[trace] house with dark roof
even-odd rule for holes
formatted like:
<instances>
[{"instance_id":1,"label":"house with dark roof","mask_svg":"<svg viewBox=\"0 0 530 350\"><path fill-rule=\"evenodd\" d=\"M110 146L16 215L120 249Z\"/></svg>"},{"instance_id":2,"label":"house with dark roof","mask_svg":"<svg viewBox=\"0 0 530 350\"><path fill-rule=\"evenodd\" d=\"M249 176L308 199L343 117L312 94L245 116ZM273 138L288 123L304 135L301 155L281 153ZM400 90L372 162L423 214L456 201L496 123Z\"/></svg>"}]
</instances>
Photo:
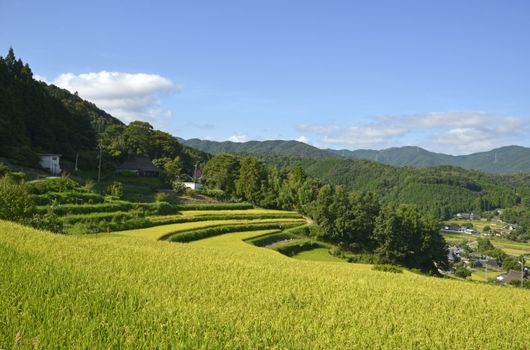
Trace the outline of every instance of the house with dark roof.
<instances>
[{"instance_id":1,"label":"house with dark roof","mask_svg":"<svg viewBox=\"0 0 530 350\"><path fill-rule=\"evenodd\" d=\"M116 172L119 173L133 173L139 176L148 177L156 177L160 175L161 170L154 165L149 157L145 156L130 156L126 161L117 167Z\"/></svg>"},{"instance_id":2,"label":"house with dark roof","mask_svg":"<svg viewBox=\"0 0 530 350\"><path fill-rule=\"evenodd\" d=\"M495 278L499 283L508 284L516 282L521 280L521 271L519 270L510 270L508 273L499 275ZM528 278L528 270L526 267L523 271L523 280L527 280Z\"/></svg>"}]
</instances>

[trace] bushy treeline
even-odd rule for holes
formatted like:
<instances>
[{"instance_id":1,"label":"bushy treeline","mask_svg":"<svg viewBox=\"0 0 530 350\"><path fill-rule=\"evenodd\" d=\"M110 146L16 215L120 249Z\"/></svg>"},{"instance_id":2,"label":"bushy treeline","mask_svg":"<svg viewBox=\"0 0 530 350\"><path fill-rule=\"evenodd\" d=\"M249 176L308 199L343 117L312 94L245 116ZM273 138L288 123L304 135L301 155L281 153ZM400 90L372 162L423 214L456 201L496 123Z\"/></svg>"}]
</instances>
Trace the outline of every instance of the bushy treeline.
<instances>
[{"instance_id":1,"label":"bushy treeline","mask_svg":"<svg viewBox=\"0 0 530 350\"><path fill-rule=\"evenodd\" d=\"M195 166L200 163L204 163L210 156L205 153L183 145L174 137L168 133L159 130L155 130L148 122L135 121L126 126L117 124L109 126L101 136L101 142L108 159L117 163L124 161L128 156L141 155L146 155L150 157L155 165L161 169L167 181L170 182L176 179L184 173L192 177Z\"/></svg>"},{"instance_id":2,"label":"bushy treeline","mask_svg":"<svg viewBox=\"0 0 530 350\"><path fill-rule=\"evenodd\" d=\"M316 236L320 239L339 245L342 249L357 253L372 253L383 263L393 263L433 271L436 264L441 267L447 264L447 257L444 240L439 233L438 221L434 217L422 215L416 206L403 204L383 203L377 195L370 191L352 192L342 185L333 186L306 175L301 166L297 166L289 170L266 165L254 157L240 157L228 154L221 154L213 158L205 164L203 172L204 180L207 186L222 191L226 196L247 201L263 207L270 208L296 210L312 218L318 225Z\"/></svg>"},{"instance_id":3,"label":"bushy treeline","mask_svg":"<svg viewBox=\"0 0 530 350\"><path fill-rule=\"evenodd\" d=\"M530 203L530 183L527 175L500 175L490 174L448 166L442 166L420 169L408 167L396 167L377 163L372 161L335 158L315 160L310 160L294 157L264 156L260 158L267 164L289 169L301 166L308 175L332 185L344 185L348 190L359 191L372 191L378 193L384 203L393 204L410 203L416 204L422 213L427 213L442 219L448 219L460 212L478 212L510 207L526 201Z\"/></svg>"}]
</instances>

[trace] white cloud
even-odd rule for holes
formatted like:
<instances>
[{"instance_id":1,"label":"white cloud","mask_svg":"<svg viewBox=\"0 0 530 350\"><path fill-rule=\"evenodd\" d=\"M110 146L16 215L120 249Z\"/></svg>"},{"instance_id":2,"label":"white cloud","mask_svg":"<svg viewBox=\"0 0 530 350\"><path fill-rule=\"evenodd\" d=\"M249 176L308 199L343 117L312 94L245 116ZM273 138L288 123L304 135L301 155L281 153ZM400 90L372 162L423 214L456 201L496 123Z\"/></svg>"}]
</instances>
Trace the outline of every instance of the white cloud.
<instances>
[{"instance_id":1,"label":"white cloud","mask_svg":"<svg viewBox=\"0 0 530 350\"><path fill-rule=\"evenodd\" d=\"M134 120L142 120L150 122L155 122L168 118L169 111L163 110L160 106L159 98L161 93L180 90L172 81L157 74L113 72L102 71L82 74L65 73L58 76L52 83L73 93L77 91L79 96L94 103L99 107L116 117L126 122L130 122Z\"/></svg>"},{"instance_id":2,"label":"white cloud","mask_svg":"<svg viewBox=\"0 0 530 350\"><path fill-rule=\"evenodd\" d=\"M48 83L48 81L46 77L45 76L37 75L39 74L34 74L33 77L35 80L40 81L47 83Z\"/></svg>"},{"instance_id":3,"label":"white cloud","mask_svg":"<svg viewBox=\"0 0 530 350\"><path fill-rule=\"evenodd\" d=\"M246 142L250 140L250 139L247 135L241 134L237 134L232 136L227 139L229 141L240 143Z\"/></svg>"},{"instance_id":4,"label":"white cloud","mask_svg":"<svg viewBox=\"0 0 530 350\"><path fill-rule=\"evenodd\" d=\"M312 125L314 126L301 125L297 129L320 136L320 142L337 147L361 148L368 147L377 149L393 146L418 144L430 150L453 154L466 154L480 151L484 151L507 144L513 144L516 138L524 135L528 128L528 122L525 118L481 112L434 112L421 114L400 116L378 116L371 118L368 125L347 127Z\"/></svg>"},{"instance_id":5,"label":"white cloud","mask_svg":"<svg viewBox=\"0 0 530 350\"><path fill-rule=\"evenodd\" d=\"M302 135L302 136L299 137L295 139L296 141L308 144L310 144L310 142L308 138Z\"/></svg>"},{"instance_id":6,"label":"white cloud","mask_svg":"<svg viewBox=\"0 0 530 350\"><path fill-rule=\"evenodd\" d=\"M335 126L314 126L302 125L297 128L301 131L307 132L319 135L321 138L320 142L330 145L335 145L359 147L380 147L384 145L391 145L400 136L405 134L406 130L398 126L392 126L388 127L381 125L366 126L360 127L356 126L347 128L343 128Z\"/></svg>"}]
</instances>

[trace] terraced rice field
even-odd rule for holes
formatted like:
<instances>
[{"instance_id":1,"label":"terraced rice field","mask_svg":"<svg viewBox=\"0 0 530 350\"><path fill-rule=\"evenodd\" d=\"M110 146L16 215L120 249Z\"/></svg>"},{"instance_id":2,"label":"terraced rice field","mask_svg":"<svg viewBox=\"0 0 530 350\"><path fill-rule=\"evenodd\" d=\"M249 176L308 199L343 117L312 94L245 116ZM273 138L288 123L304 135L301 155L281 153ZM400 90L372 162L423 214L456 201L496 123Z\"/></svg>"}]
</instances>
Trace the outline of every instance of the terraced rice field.
<instances>
[{"instance_id":1,"label":"terraced rice field","mask_svg":"<svg viewBox=\"0 0 530 350\"><path fill-rule=\"evenodd\" d=\"M272 250L256 247L241 240L271 231L228 234L186 244L144 239L139 235L118 234L65 236L38 231L8 222L0 223L0 348L28 348L197 349L445 349L527 349L529 344L526 335L530 326L530 292L523 290L428 277L406 272L400 274L372 271L369 265L307 261L288 258Z\"/></svg>"}]
</instances>

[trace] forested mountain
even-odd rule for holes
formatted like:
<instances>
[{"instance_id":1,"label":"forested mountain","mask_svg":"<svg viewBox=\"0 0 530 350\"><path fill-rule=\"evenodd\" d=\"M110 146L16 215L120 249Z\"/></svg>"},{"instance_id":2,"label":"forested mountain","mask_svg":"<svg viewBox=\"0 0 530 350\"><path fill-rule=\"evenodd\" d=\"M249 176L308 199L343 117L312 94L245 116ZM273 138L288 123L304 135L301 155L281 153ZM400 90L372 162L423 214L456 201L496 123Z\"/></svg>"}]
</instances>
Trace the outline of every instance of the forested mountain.
<instances>
[{"instance_id":1,"label":"forested mountain","mask_svg":"<svg viewBox=\"0 0 530 350\"><path fill-rule=\"evenodd\" d=\"M52 84L48 85L41 82L47 89L50 95L60 100L71 113L75 115L79 115L88 116L88 117L93 128L99 133L103 132L107 128L112 125L124 125L123 122L97 107L95 104L81 98L75 93L73 94L67 90L58 87Z\"/></svg>"},{"instance_id":2,"label":"forested mountain","mask_svg":"<svg viewBox=\"0 0 530 350\"><path fill-rule=\"evenodd\" d=\"M336 158L362 159L371 160L384 164L398 166L409 166L421 168L444 165L448 165L487 172L503 174L518 173L530 173L530 148L518 146L509 146L496 149L486 152L475 153L467 155L456 156L433 152L414 146L397 147L380 150L361 149L352 151L346 150L320 149L304 143L296 141L271 140L265 141L250 141L242 143L227 141L221 142L197 139L181 140L183 143L189 146L212 154L231 153L263 155L292 156L311 159Z\"/></svg>"},{"instance_id":3,"label":"forested mountain","mask_svg":"<svg viewBox=\"0 0 530 350\"><path fill-rule=\"evenodd\" d=\"M486 152L475 153L467 155L455 156L444 154L431 152L419 147L407 146L408 147L390 148L378 151L374 150L357 150L353 151L345 150L328 150L338 155L349 158L373 160L385 164L399 166L411 166L421 168L442 165L449 165L488 172L497 173L518 173L522 172L526 173L530 172L530 148L518 146L508 146L496 149Z\"/></svg>"},{"instance_id":4,"label":"forested mountain","mask_svg":"<svg viewBox=\"0 0 530 350\"><path fill-rule=\"evenodd\" d=\"M379 194L385 203L414 203L424 212L431 213L441 218L446 218L458 212L483 211L514 206L522 202L530 204L530 177L526 175L502 175L490 174L449 166L442 166L418 169L411 167L396 167L377 163L373 161L338 158L331 158L316 160L290 157L268 156L262 156L261 159L267 163L289 169L300 165L309 176L320 179L322 182L334 185L345 185L349 190L360 191L371 191Z\"/></svg>"},{"instance_id":5,"label":"forested mountain","mask_svg":"<svg viewBox=\"0 0 530 350\"><path fill-rule=\"evenodd\" d=\"M250 141L241 143L229 141L220 142L205 140L195 138L187 140L180 139L181 142L189 146L211 154L230 153L261 155L272 154L284 156L294 156L312 159L319 159L329 157L338 157L333 152L329 152L304 143L292 140L290 141L278 140L256 141Z\"/></svg>"},{"instance_id":6,"label":"forested mountain","mask_svg":"<svg viewBox=\"0 0 530 350\"><path fill-rule=\"evenodd\" d=\"M26 165L35 165L39 162L36 152L47 152L60 153L71 159L79 152L85 151L95 148L96 142L96 134L91 125L89 116L81 111L77 112L69 109L58 99L50 95L46 85L35 81L29 65L16 58L11 48L6 57L0 57L0 155Z\"/></svg>"}]
</instances>

